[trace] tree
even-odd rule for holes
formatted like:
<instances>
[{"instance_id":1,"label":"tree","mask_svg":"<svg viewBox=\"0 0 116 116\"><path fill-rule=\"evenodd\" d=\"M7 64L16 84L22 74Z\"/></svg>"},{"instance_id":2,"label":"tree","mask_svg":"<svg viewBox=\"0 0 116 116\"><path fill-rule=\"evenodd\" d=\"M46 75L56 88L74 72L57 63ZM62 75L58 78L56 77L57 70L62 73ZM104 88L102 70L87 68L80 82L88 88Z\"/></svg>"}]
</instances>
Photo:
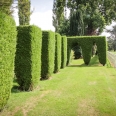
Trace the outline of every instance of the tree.
<instances>
[{"instance_id":1,"label":"tree","mask_svg":"<svg viewBox=\"0 0 116 116\"><path fill-rule=\"evenodd\" d=\"M69 19L67 19L65 18L62 22L60 26L59 27L58 33L60 33L62 35L70 35L70 29L69 31L70 27L70 23Z\"/></svg>"},{"instance_id":2,"label":"tree","mask_svg":"<svg viewBox=\"0 0 116 116\"><path fill-rule=\"evenodd\" d=\"M78 10L74 11L71 12L70 17L70 35L74 35L72 36L79 35L84 35L84 24L83 19L82 12L79 8Z\"/></svg>"},{"instance_id":3,"label":"tree","mask_svg":"<svg viewBox=\"0 0 116 116\"><path fill-rule=\"evenodd\" d=\"M108 38L108 42L111 48L113 48L114 51L116 51L116 25L114 25L110 31L110 29L106 29L106 32L110 33L110 37Z\"/></svg>"},{"instance_id":4,"label":"tree","mask_svg":"<svg viewBox=\"0 0 116 116\"><path fill-rule=\"evenodd\" d=\"M66 0L54 0L53 5L53 11L52 9L53 13L53 26L55 27L55 31L58 32L61 25L64 20L64 13L66 2Z\"/></svg>"},{"instance_id":5,"label":"tree","mask_svg":"<svg viewBox=\"0 0 116 116\"><path fill-rule=\"evenodd\" d=\"M107 24L108 25L112 23L111 22L116 20L116 4L115 0L68 0L67 5L70 10L70 18L69 16L70 24L70 35L98 35L103 32L103 30ZM56 18L57 20L57 17Z\"/></svg>"},{"instance_id":6,"label":"tree","mask_svg":"<svg viewBox=\"0 0 116 116\"><path fill-rule=\"evenodd\" d=\"M9 15L13 14L12 13L11 9L10 9L13 2L13 0L1 0L0 3L0 11L1 11Z\"/></svg>"},{"instance_id":7,"label":"tree","mask_svg":"<svg viewBox=\"0 0 116 116\"><path fill-rule=\"evenodd\" d=\"M72 36L77 35L84 35L84 26L83 17L83 13L85 9L85 7L81 4L81 0L80 1L72 0L68 0L67 5L70 10L70 18L69 16L70 22L70 35L74 35Z\"/></svg>"},{"instance_id":8,"label":"tree","mask_svg":"<svg viewBox=\"0 0 116 116\"><path fill-rule=\"evenodd\" d=\"M30 9L30 0L18 0L18 7L19 13L18 11L19 19L19 24L22 25L29 25L31 12Z\"/></svg>"},{"instance_id":9,"label":"tree","mask_svg":"<svg viewBox=\"0 0 116 116\"><path fill-rule=\"evenodd\" d=\"M97 1L92 1L86 4L86 10L83 17L84 17L84 24L85 30L84 28L85 32L85 35L99 35L102 31L103 33L103 29L105 28L106 23L105 19L102 14L99 10L99 2Z\"/></svg>"}]
</instances>

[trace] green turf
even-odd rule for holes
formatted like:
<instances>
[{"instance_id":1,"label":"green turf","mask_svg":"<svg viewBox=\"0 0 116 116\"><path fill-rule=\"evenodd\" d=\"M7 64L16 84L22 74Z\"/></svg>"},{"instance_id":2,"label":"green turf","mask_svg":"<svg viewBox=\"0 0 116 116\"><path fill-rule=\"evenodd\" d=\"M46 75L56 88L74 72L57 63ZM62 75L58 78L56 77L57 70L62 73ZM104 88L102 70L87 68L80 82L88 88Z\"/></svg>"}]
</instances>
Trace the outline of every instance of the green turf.
<instances>
[{"instance_id":1,"label":"green turf","mask_svg":"<svg viewBox=\"0 0 116 116\"><path fill-rule=\"evenodd\" d=\"M106 66L102 66L102 65L98 63L98 61L97 57L93 57L89 66L84 65L82 59L78 60L73 60L71 65L63 69L61 69L59 73L55 74L48 80L44 81L40 81L38 88L32 92L20 92L14 89L8 102L8 103L5 108L1 113L0 116L116 116L116 69L112 68L107 68L107 64Z\"/></svg>"}]
</instances>

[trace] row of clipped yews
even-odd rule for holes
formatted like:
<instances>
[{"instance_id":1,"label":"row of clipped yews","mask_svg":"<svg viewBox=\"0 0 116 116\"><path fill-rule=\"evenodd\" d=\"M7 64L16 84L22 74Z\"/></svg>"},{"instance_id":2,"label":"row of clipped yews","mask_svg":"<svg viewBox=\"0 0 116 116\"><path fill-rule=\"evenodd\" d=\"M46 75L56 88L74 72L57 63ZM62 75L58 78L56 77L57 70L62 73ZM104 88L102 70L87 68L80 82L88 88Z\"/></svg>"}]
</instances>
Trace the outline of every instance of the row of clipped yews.
<instances>
[{"instance_id":1,"label":"row of clipped yews","mask_svg":"<svg viewBox=\"0 0 116 116\"><path fill-rule=\"evenodd\" d=\"M20 26L16 27L14 20L10 17L2 13L0 13L0 110L2 110L6 103L10 95L13 81L14 75L16 76L18 84L19 84L21 90L23 90L27 91L32 90L38 86L40 78L43 79L48 79L52 74L57 72L62 68L66 67L70 62L70 56L71 50L74 44L74 43L78 42L82 49L82 53L84 62L88 65L90 61L91 57L91 49L94 41L95 42L96 42L98 49L98 54L99 60L101 64L105 65L106 61L106 38L102 36L85 36L71 37L61 36L60 34L50 31L43 31L38 27L33 25L25 26Z\"/></svg>"}]
</instances>

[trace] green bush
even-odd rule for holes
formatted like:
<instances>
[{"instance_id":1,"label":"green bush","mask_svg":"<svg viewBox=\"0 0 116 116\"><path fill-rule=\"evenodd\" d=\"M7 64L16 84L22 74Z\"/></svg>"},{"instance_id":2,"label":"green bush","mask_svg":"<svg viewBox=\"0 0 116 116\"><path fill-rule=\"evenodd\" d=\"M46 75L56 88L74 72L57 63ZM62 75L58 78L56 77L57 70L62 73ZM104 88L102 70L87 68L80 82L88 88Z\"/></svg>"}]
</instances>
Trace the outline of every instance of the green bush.
<instances>
[{"instance_id":1,"label":"green bush","mask_svg":"<svg viewBox=\"0 0 116 116\"><path fill-rule=\"evenodd\" d=\"M17 78L17 82L19 83L21 91L22 90L33 90L38 84L40 76L41 70L41 48L42 38L42 34L41 29L36 26L32 25L33 26L21 26L17 27L17 33L18 31L17 39L18 37L17 43L17 47L15 61L15 73Z\"/></svg>"},{"instance_id":2,"label":"green bush","mask_svg":"<svg viewBox=\"0 0 116 116\"><path fill-rule=\"evenodd\" d=\"M61 43L62 41L61 50L61 68L64 68L66 66L67 60L67 37L66 36L62 36L62 39Z\"/></svg>"},{"instance_id":3,"label":"green bush","mask_svg":"<svg viewBox=\"0 0 116 116\"><path fill-rule=\"evenodd\" d=\"M54 70L54 65L55 51L55 33L51 31L43 31L42 36L43 34L42 39L42 54L41 61L42 59L41 63L42 61L41 70L41 80L46 79L48 79L52 74Z\"/></svg>"},{"instance_id":4,"label":"green bush","mask_svg":"<svg viewBox=\"0 0 116 116\"><path fill-rule=\"evenodd\" d=\"M105 65L107 61L107 57L106 50L107 49L106 38L105 36L100 36L97 38L96 39L97 48L98 52L99 62L104 66Z\"/></svg>"},{"instance_id":5,"label":"green bush","mask_svg":"<svg viewBox=\"0 0 116 116\"><path fill-rule=\"evenodd\" d=\"M61 66L61 35L57 33L55 35L55 62L54 71L55 73L59 71Z\"/></svg>"},{"instance_id":6,"label":"green bush","mask_svg":"<svg viewBox=\"0 0 116 116\"><path fill-rule=\"evenodd\" d=\"M88 65L91 59L92 53L92 51L93 39L90 35L90 37L81 37L77 39L79 39L79 43L82 49L82 53L83 59L85 64Z\"/></svg>"},{"instance_id":7,"label":"green bush","mask_svg":"<svg viewBox=\"0 0 116 116\"><path fill-rule=\"evenodd\" d=\"M107 48L106 42L106 38L103 36L76 36L74 37L69 37L67 38L68 42L67 61L67 65L69 65L70 61L70 56L71 50L74 46L75 43L77 43L81 46L82 52L84 63L88 65L91 59L92 51L93 42L94 43L96 43L97 47L98 54L99 60L100 63L104 65L106 64L106 46Z\"/></svg>"},{"instance_id":8,"label":"green bush","mask_svg":"<svg viewBox=\"0 0 116 116\"><path fill-rule=\"evenodd\" d=\"M14 61L16 46L16 28L15 21L11 18L13 17L7 16L3 13L0 12L0 110L2 110L6 103L9 98L11 91L12 84L14 75Z\"/></svg>"}]
</instances>

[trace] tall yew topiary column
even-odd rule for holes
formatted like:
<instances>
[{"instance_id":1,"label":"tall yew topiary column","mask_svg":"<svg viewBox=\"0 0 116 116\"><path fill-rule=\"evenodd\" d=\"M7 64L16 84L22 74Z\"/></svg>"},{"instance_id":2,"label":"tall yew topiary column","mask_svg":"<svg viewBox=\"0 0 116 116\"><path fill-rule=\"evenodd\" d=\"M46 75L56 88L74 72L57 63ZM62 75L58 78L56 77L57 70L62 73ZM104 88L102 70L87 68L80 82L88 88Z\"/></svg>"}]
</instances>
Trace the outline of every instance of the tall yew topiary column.
<instances>
[{"instance_id":1,"label":"tall yew topiary column","mask_svg":"<svg viewBox=\"0 0 116 116\"><path fill-rule=\"evenodd\" d=\"M62 40L61 43L62 41L61 50L61 68L62 68L66 67L67 61L67 37L66 36L62 36Z\"/></svg>"},{"instance_id":2,"label":"tall yew topiary column","mask_svg":"<svg viewBox=\"0 0 116 116\"><path fill-rule=\"evenodd\" d=\"M81 46L82 50L82 54L83 58L85 64L88 65L91 59L92 51L93 39L90 35L90 37L82 37L78 38L79 40L79 42Z\"/></svg>"},{"instance_id":3,"label":"tall yew topiary column","mask_svg":"<svg viewBox=\"0 0 116 116\"><path fill-rule=\"evenodd\" d=\"M61 35L58 33L56 33L55 36L55 60L54 73L56 73L60 70L61 64Z\"/></svg>"},{"instance_id":4,"label":"tall yew topiary column","mask_svg":"<svg viewBox=\"0 0 116 116\"><path fill-rule=\"evenodd\" d=\"M48 79L52 74L54 70L54 65L55 51L55 33L51 31L43 31L42 36L43 34L42 39L42 54L41 61L42 59L41 72L41 80L46 79Z\"/></svg>"},{"instance_id":5,"label":"tall yew topiary column","mask_svg":"<svg viewBox=\"0 0 116 116\"><path fill-rule=\"evenodd\" d=\"M101 36L97 38L96 37L96 41L98 53L99 62L104 66L105 65L107 61L106 62L107 58L107 55L106 50L107 50L106 37L105 36Z\"/></svg>"},{"instance_id":6,"label":"tall yew topiary column","mask_svg":"<svg viewBox=\"0 0 116 116\"><path fill-rule=\"evenodd\" d=\"M2 110L5 105L6 105L7 101L9 98L11 91L12 84L14 75L14 61L16 46L16 28L15 21L11 18L13 17L8 16L5 14L0 12L0 110Z\"/></svg>"},{"instance_id":7,"label":"tall yew topiary column","mask_svg":"<svg viewBox=\"0 0 116 116\"><path fill-rule=\"evenodd\" d=\"M21 90L25 90L27 91L32 90L37 87L37 86L39 82L41 69L41 50L42 34L41 29L39 27L32 25L30 26L21 26L17 27L17 33L18 31L17 40L17 47L15 61L15 72L17 80L18 84L19 82L20 88Z\"/></svg>"}]
</instances>

